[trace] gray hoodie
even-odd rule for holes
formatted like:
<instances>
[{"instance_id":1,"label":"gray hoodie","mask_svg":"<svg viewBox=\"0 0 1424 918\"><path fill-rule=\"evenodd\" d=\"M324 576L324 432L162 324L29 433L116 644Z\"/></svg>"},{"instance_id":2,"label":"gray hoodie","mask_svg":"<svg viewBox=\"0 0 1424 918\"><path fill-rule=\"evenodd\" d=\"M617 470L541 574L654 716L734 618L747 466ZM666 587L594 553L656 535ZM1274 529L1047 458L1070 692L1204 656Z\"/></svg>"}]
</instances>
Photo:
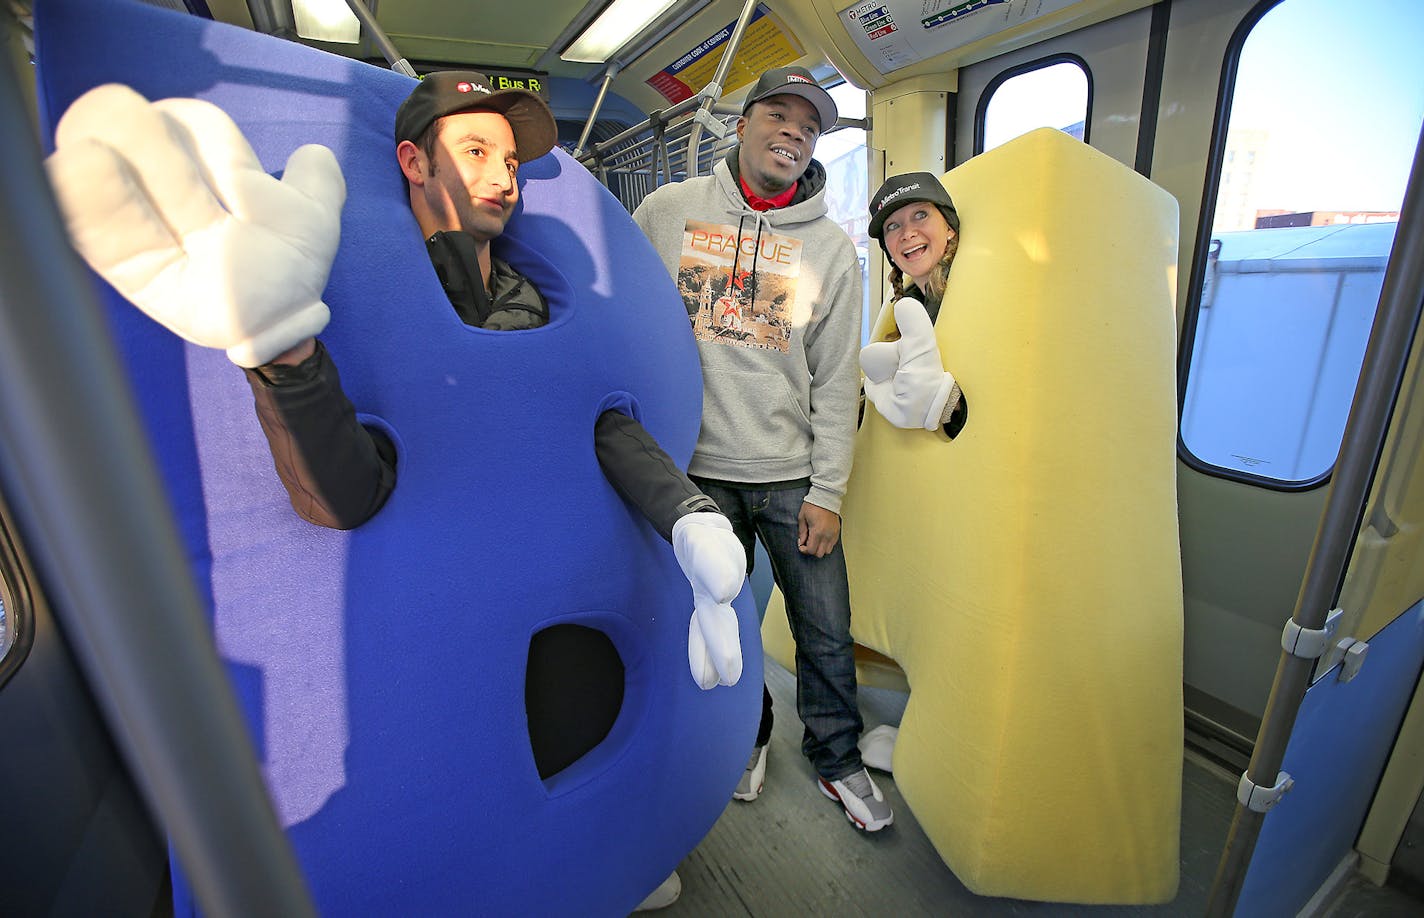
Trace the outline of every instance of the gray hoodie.
<instances>
[{"instance_id":1,"label":"gray hoodie","mask_svg":"<svg viewBox=\"0 0 1424 918\"><path fill-rule=\"evenodd\" d=\"M768 484L810 477L809 502L838 514L850 471L859 382L858 355L861 331L862 278L854 247L844 231L826 216L824 168L814 159L801 179L802 189L787 207L760 212L750 209L727 162L735 162L736 149L708 175L662 186L647 197L634 214L683 294L698 342L705 388L701 431L688 474L743 484Z\"/></svg>"}]
</instances>

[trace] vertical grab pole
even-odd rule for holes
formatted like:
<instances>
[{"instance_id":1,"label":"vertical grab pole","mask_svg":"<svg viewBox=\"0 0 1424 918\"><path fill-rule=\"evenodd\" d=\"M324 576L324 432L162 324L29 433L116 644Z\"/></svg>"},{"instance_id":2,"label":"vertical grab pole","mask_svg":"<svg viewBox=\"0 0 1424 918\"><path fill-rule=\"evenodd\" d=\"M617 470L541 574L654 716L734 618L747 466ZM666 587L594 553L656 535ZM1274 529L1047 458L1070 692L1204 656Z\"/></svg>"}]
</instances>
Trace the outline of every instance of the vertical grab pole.
<instances>
[{"instance_id":1,"label":"vertical grab pole","mask_svg":"<svg viewBox=\"0 0 1424 918\"><path fill-rule=\"evenodd\" d=\"M703 126L715 121L710 109L721 98L725 78L759 0L746 0L717 68L712 82L700 92L701 102L693 116L694 120L688 140L686 169L688 178L700 174L700 159L698 152Z\"/></svg>"},{"instance_id":2,"label":"vertical grab pole","mask_svg":"<svg viewBox=\"0 0 1424 918\"><path fill-rule=\"evenodd\" d=\"M657 188L659 172L661 170L663 185L672 182L669 153L665 137L666 122L663 117L663 112L659 110L651 113L649 117L652 124L652 148L649 166L649 172L653 186Z\"/></svg>"},{"instance_id":3,"label":"vertical grab pole","mask_svg":"<svg viewBox=\"0 0 1424 918\"><path fill-rule=\"evenodd\" d=\"M1399 385L1424 305L1424 249L1413 243L1424 235L1424 137L1421 133L1374 322L1332 480L1332 484L1292 618L1304 630L1320 630L1338 596L1396 400ZM1274 787L1315 660L1282 652L1253 755L1244 778L1257 787ZM1207 915L1225 918L1235 910L1265 814L1238 802L1208 901Z\"/></svg>"},{"instance_id":4,"label":"vertical grab pole","mask_svg":"<svg viewBox=\"0 0 1424 918\"><path fill-rule=\"evenodd\" d=\"M412 66L398 51L378 24L363 0L345 0L348 6L361 23L363 29L376 45L388 62L391 70L414 78L418 75Z\"/></svg>"},{"instance_id":5,"label":"vertical grab pole","mask_svg":"<svg viewBox=\"0 0 1424 918\"><path fill-rule=\"evenodd\" d=\"M603 76L601 85L590 113L572 155L576 159L582 156L585 147L609 89L611 83L622 69L617 62L610 62Z\"/></svg>"}]
</instances>

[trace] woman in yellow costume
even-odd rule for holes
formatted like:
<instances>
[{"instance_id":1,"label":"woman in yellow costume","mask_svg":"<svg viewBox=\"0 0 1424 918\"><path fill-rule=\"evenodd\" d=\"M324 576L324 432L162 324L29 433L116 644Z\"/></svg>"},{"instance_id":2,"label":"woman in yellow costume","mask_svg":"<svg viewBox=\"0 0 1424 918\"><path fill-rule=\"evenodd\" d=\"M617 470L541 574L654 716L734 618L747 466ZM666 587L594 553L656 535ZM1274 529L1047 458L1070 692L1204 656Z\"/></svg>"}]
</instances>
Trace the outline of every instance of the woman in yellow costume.
<instances>
[{"instance_id":1,"label":"woman in yellow costume","mask_svg":"<svg viewBox=\"0 0 1424 918\"><path fill-rule=\"evenodd\" d=\"M878 339L861 351L861 365L866 377L865 394L885 418L899 428L943 429L950 438L956 436L967 419L968 403L952 375L943 368L933 330L959 241L959 217L949 194L938 179L926 171L890 176L871 198L869 234L878 241L892 265L890 276L893 291L871 330ZM887 310L893 310L894 325L887 329Z\"/></svg>"},{"instance_id":2,"label":"woman in yellow costume","mask_svg":"<svg viewBox=\"0 0 1424 918\"><path fill-rule=\"evenodd\" d=\"M861 753L867 764L894 768L896 787L948 866L974 893L1057 902L1138 904L1170 901L1177 889L1180 817L1182 608L1175 482L1175 199L1120 163L1059 132L1043 128L974 158L942 177L915 172L891 177L871 197L869 231L885 252L893 291L861 356L866 395L888 424L869 417L860 432L843 514L855 640L898 663L912 689L897 732L862 737L894 748ZM949 443L966 413L957 375L975 403L975 424ZM951 190L972 226L964 241ZM1080 410L1065 411L1064 392Z\"/></svg>"}]
</instances>

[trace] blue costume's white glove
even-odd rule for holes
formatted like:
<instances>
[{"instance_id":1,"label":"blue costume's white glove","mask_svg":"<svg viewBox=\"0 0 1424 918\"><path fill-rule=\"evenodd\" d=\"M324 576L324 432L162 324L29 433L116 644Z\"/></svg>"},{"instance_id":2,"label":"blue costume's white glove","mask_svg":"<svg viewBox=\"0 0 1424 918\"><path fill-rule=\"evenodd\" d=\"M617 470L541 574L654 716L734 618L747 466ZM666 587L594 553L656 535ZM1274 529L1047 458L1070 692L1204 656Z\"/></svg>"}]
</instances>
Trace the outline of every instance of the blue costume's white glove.
<instances>
[{"instance_id":1,"label":"blue costume's white glove","mask_svg":"<svg viewBox=\"0 0 1424 918\"><path fill-rule=\"evenodd\" d=\"M688 655L692 676L701 689L709 689L718 684L732 686L739 680L743 665L737 618L731 602L741 592L746 576L746 552L728 520L722 513L696 512L683 515L674 525L671 536L675 555L693 590L694 606L689 628Z\"/></svg>"},{"instance_id":2,"label":"blue costume's white glove","mask_svg":"<svg viewBox=\"0 0 1424 918\"><path fill-rule=\"evenodd\" d=\"M93 89L75 101L56 126L56 151L47 161L48 172L76 248L98 274L152 318L191 343L224 349L234 364L257 367L321 331L330 320L323 293L339 241L340 214L347 190L335 156L325 147L307 144L290 154L282 181L267 175L239 128L215 105L195 99L169 99L151 103L128 87L110 83Z\"/></svg>"},{"instance_id":3,"label":"blue costume's white glove","mask_svg":"<svg viewBox=\"0 0 1424 918\"><path fill-rule=\"evenodd\" d=\"M884 418L896 427L935 430L943 423L942 415L955 385L954 379L943 367L932 324L921 301L906 297L894 303L894 317L901 336L898 340L872 343L862 349L860 356L861 368L866 377L865 394Z\"/></svg>"}]
</instances>

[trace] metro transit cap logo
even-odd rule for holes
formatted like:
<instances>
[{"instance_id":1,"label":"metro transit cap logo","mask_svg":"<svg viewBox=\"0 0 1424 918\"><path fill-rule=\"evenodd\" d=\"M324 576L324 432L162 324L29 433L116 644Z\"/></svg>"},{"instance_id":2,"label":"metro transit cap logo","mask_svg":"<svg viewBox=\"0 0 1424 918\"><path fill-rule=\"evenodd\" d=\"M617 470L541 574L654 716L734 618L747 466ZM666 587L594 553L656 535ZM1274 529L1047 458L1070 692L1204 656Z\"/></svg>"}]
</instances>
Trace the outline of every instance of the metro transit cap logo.
<instances>
[{"instance_id":1,"label":"metro transit cap logo","mask_svg":"<svg viewBox=\"0 0 1424 918\"><path fill-rule=\"evenodd\" d=\"M882 198L877 206L877 211L882 209L893 200L907 192L920 189L920 184L917 182L912 184L906 185L893 191Z\"/></svg>"},{"instance_id":2,"label":"metro transit cap logo","mask_svg":"<svg viewBox=\"0 0 1424 918\"><path fill-rule=\"evenodd\" d=\"M458 92L463 93L478 92L484 94L490 94L491 90L487 87L468 82L463 81L456 84L455 88Z\"/></svg>"}]
</instances>

